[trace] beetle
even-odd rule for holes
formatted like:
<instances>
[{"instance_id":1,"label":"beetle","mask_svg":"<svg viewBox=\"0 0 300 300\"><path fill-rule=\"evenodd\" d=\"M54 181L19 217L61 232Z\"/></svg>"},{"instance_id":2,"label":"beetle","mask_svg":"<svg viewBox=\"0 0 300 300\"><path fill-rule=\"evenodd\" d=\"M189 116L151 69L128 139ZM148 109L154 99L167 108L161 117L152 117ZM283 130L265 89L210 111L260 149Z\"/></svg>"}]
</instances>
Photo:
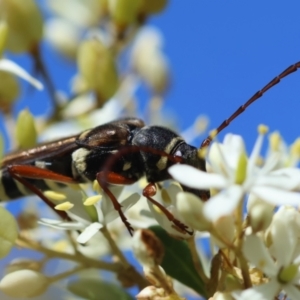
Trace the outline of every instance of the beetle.
<instances>
[{"instance_id":1,"label":"beetle","mask_svg":"<svg viewBox=\"0 0 300 300\"><path fill-rule=\"evenodd\" d=\"M205 171L205 160L198 155L198 149L186 143L178 134L167 128L159 126L146 126L142 120L135 118L125 118L101 125L73 136L42 144L30 149L9 154L3 159L0 174L0 200L5 201L19 198L29 193L35 193L46 202L49 206L53 207L53 203L41 192L52 188L46 180L50 180L67 184L74 183L91 182L96 179L104 191L112 201L122 220L131 235L133 230L122 211L121 206L109 188L109 184L119 184L124 185L134 183L144 175L149 183L143 191L143 195L150 201L161 209L171 222L181 230L191 234L187 227L178 220L165 208L152 198L156 192L156 185L154 184L171 178L168 172L168 168L175 163L187 164L201 170ZM216 129L217 134L226 127L249 106L283 78L296 71L300 66L300 61L286 69L253 95L245 104L240 107ZM191 189L183 186L184 190L192 192L205 201L210 197L209 191ZM213 139L209 136L202 143L200 148L207 147ZM68 218L65 213L59 212L63 218Z\"/></svg>"}]
</instances>

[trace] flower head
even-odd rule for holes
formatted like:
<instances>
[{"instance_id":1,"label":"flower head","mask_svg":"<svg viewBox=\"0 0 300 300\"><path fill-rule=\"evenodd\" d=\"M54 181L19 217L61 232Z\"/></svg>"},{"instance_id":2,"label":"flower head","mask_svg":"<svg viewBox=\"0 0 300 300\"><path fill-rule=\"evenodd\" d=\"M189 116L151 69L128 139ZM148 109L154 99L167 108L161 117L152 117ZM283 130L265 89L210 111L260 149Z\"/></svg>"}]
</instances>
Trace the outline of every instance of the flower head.
<instances>
[{"instance_id":1,"label":"flower head","mask_svg":"<svg viewBox=\"0 0 300 300\"><path fill-rule=\"evenodd\" d=\"M245 196L251 193L258 198L271 204L276 205L300 205L300 195L294 191L299 190L300 184L300 170L296 168L287 168L275 169L280 158L279 153L272 153L266 159L264 165L260 167L256 165L260 152L262 146L263 138L266 132L262 129L253 148L251 155L247 157L244 144L242 137L231 134L226 135L222 144L217 142L213 143L209 151L208 158L210 165L208 169L210 173L205 172L186 165L174 165L169 170L172 177L187 186L196 189L212 189L215 194L204 204L203 213L208 220L214 221L225 215L231 215L235 209Z\"/></svg>"}]
</instances>

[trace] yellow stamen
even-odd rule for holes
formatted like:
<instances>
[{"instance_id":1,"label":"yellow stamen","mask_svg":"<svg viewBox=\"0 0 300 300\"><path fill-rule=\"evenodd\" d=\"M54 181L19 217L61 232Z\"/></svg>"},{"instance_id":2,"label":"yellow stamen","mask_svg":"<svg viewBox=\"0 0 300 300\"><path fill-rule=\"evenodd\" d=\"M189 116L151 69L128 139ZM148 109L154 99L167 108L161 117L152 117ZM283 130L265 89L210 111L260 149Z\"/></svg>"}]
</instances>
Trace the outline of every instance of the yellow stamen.
<instances>
[{"instance_id":1,"label":"yellow stamen","mask_svg":"<svg viewBox=\"0 0 300 300\"><path fill-rule=\"evenodd\" d=\"M86 206L94 205L96 203L100 201L102 197L102 195L96 195L89 197L85 200L83 204Z\"/></svg>"},{"instance_id":2,"label":"yellow stamen","mask_svg":"<svg viewBox=\"0 0 300 300\"><path fill-rule=\"evenodd\" d=\"M215 128L213 131L212 129L209 133L209 137L210 136L212 140L217 136L218 132Z\"/></svg>"},{"instance_id":3,"label":"yellow stamen","mask_svg":"<svg viewBox=\"0 0 300 300\"><path fill-rule=\"evenodd\" d=\"M248 159L246 154L244 153L242 153L239 158L238 165L237 165L235 181L238 184L242 184L244 181L246 177L247 169L247 165Z\"/></svg>"},{"instance_id":4,"label":"yellow stamen","mask_svg":"<svg viewBox=\"0 0 300 300\"><path fill-rule=\"evenodd\" d=\"M198 153L197 153L199 158L204 159L206 157L207 153L207 147L199 149L198 148Z\"/></svg>"},{"instance_id":5,"label":"yellow stamen","mask_svg":"<svg viewBox=\"0 0 300 300\"><path fill-rule=\"evenodd\" d=\"M291 154L296 156L300 157L300 138L297 138L293 144L291 146L291 151L290 149Z\"/></svg>"},{"instance_id":6,"label":"yellow stamen","mask_svg":"<svg viewBox=\"0 0 300 300\"><path fill-rule=\"evenodd\" d=\"M262 124L258 126L258 133L261 134L265 135L269 130L268 126Z\"/></svg>"},{"instance_id":7,"label":"yellow stamen","mask_svg":"<svg viewBox=\"0 0 300 300\"><path fill-rule=\"evenodd\" d=\"M44 194L48 199L56 201L62 201L66 200L66 195L62 193L57 192L49 190L47 191L45 191Z\"/></svg>"},{"instance_id":8,"label":"yellow stamen","mask_svg":"<svg viewBox=\"0 0 300 300\"><path fill-rule=\"evenodd\" d=\"M102 189L99 184L97 180L94 180L93 183L92 187L95 192L97 193L101 193Z\"/></svg>"},{"instance_id":9,"label":"yellow stamen","mask_svg":"<svg viewBox=\"0 0 300 300\"><path fill-rule=\"evenodd\" d=\"M281 140L281 136L280 136L279 132L275 131L277 132L273 132L269 137L270 148L274 151L278 151L279 149L280 144Z\"/></svg>"},{"instance_id":10,"label":"yellow stamen","mask_svg":"<svg viewBox=\"0 0 300 300\"><path fill-rule=\"evenodd\" d=\"M67 211L71 209L72 207L73 209L74 204L70 203L72 202L67 201L67 202L62 203L55 206L54 208L57 210L63 211Z\"/></svg>"}]
</instances>

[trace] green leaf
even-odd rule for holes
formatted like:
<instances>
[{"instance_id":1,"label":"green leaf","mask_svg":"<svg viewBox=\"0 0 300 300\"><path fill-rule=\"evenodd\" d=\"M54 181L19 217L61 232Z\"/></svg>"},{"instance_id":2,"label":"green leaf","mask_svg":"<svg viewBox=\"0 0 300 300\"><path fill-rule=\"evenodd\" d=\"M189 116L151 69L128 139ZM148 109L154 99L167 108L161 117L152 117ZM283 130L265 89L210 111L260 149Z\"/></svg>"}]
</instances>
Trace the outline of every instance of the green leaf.
<instances>
[{"instance_id":1,"label":"green leaf","mask_svg":"<svg viewBox=\"0 0 300 300\"><path fill-rule=\"evenodd\" d=\"M81 279L76 281L70 282L66 288L72 293L85 299L92 300L108 300L106 299L115 300L133 300L133 298L124 290L120 287L116 285L96 279Z\"/></svg>"},{"instance_id":2,"label":"green leaf","mask_svg":"<svg viewBox=\"0 0 300 300\"><path fill-rule=\"evenodd\" d=\"M154 232L156 236L160 239L163 244L165 248L165 254L161 265L167 274L173 278L177 280L196 291L196 292L205 297L206 293L205 285L195 269L190 251L186 242L172 238L166 231L159 226L153 226L148 229Z\"/></svg>"},{"instance_id":3,"label":"green leaf","mask_svg":"<svg viewBox=\"0 0 300 300\"><path fill-rule=\"evenodd\" d=\"M16 239L18 235L18 227L15 219L13 215L4 208L0 206L0 258L2 258L6 256L14 245Z\"/></svg>"}]
</instances>

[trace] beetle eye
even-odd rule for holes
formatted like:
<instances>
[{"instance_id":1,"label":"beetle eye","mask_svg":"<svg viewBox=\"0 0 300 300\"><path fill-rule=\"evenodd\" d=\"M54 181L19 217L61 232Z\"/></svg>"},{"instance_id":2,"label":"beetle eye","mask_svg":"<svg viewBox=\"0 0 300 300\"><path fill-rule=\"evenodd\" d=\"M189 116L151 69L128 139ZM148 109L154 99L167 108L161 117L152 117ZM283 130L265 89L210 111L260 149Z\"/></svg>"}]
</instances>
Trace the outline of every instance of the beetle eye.
<instances>
[{"instance_id":1,"label":"beetle eye","mask_svg":"<svg viewBox=\"0 0 300 300\"><path fill-rule=\"evenodd\" d=\"M179 150L178 149L175 153L175 156L182 157L182 152Z\"/></svg>"}]
</instances>

